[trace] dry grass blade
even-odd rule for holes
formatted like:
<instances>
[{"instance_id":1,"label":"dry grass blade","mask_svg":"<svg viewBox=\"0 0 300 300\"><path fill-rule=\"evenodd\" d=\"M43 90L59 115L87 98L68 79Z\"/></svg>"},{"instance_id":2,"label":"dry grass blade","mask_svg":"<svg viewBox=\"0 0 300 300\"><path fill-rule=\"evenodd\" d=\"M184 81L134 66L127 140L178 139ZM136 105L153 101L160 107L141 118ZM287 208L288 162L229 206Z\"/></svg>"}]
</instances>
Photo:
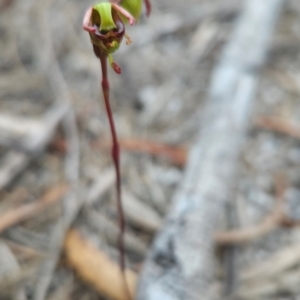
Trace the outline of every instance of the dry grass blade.
<instances>
[{"instance_id":1,"label":"dry grass blade","mask_svg":"<svg viewBox=\"0 0 300 300\"><path fill-rule=\"evenodd\" d=\"M91 285L101 294L114 300L128 300L124 284L124 279L119 266L114 262L110 260L108 256L95 247L90 243L82 238L78 232L74 230L70 230L67 235L65 240L64 247L66 254L67 260L70 266L75 269L79 276L86 282ZM137 279L135 273L130 270L125 270L125 276L131 295L135 294L136 281Z\"/></svg>"}]
</instances>

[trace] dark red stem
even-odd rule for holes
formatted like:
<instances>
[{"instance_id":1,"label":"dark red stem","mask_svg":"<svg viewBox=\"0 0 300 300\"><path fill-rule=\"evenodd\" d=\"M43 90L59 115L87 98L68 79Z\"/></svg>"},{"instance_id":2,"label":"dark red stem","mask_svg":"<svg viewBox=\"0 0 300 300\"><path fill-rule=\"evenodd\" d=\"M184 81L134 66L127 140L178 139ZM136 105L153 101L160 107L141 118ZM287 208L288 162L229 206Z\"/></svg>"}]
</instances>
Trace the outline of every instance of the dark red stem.
<instances>
[{"instance_id":1,"label":"dark red stem","mask_svg":"<svg viewBox=\"0 0 300 300\"><path fill-rule=\"evenodd\" d=\"M120 264L122 272L126 271L125 270L125 254L124 243L125 221L121 196L121 187L120 164L120 149L116 131L113 116L111 109L109 98L109 83L107 73L107 56L103 55L100 58L102 70L102 88L105 104L106 109L109 121L112 138L112 156L115 168L116 176L117 205L118 209L118 215L120 231L119 239L120 259Z\"/></svg>"}]
</instances>

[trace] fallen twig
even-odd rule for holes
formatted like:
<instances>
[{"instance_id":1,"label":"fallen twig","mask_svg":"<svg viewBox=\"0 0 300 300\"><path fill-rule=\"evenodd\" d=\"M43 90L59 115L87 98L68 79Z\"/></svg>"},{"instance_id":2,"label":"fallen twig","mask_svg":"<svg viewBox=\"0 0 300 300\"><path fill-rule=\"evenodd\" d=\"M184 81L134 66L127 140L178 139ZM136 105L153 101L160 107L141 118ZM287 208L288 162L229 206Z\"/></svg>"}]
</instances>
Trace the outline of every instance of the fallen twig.
<instances>
[{"instance_id":1,"label":"fallen twig","mask_svg":"<svg viewBox=\"0 0 300 300\"><path fill-rule=\"evenodd\" d=\"M9 8L9 7L13 5L14 0L2 0L2 2L0 2L0 11L4 11L4 10Z\"/></svg>"},{"instance_id":2,"label":"fallen twig","mask_svg":"<svg viewBox=\"0 0 300 300\"><path fill-rule=\"evenodd\" d=\"M42 119L40 121L31 119L25 119L25 124L16 117L5 115L0 116L0 144L29 152L30 153L24 153L20 151L11 150L4 156L4 163L0 171L0 189L4 188L11 183L18 174L23 171L36 156L40 155L50 141L56 128L66 114L67 112L67 105L61 105L59 106L54 106L46 112Z\"/></svg>"},{"instance_id":3,"label":"fallen twig","mask_svg":"<svg viewBox=\"0 0 300 300\"><path fill-rule=\"evenodd\" d=\"M96 177L94 181L91 185L88 192L85 202L85 206L89 206L93 204L98 200L102 197L101 196L113 186L115 179L114 169L110 168L105 171L104 171Z\"/></svg>"},{"instance_id":4,"label":"fallen twig","mask_svg":"<svg viewBox=\"0 0 300 300\"><path fill-rule=\"evenodd\" d=\"M232 295L234 299L274 299L276 294L292 290L295 294L299 293L300 255L300 245L298 244L286 246L285 248L279 250L263 261L257 263L246 270L241 275L241 285Z\"/></svg>"},{"instance_id":5,"label":"fallen twig","mask_svg":"<svg viewBox=\"0 0 300 300\"><path fill-rule=\"evenodd\" d=\"M300 125L295 122L292 122L288 120L286 120L282 118L271 116L261 116L257 118L256 117L255 124L256 126L263 129L270 130L283 134L285 134L295 138L300 139Z\"/></svg>"},{"instance_id":6,"label":"fallen twig","mask_svg":"<svg viewBox=\"0 0 300 300\"><path fill-rule=\"evenodd\" d=\"M31 158L27 155L23 153L11 150L4 157L4 163L1 168L0 171L0 190L4 188L11 183L11 182L20 172L24 170L29 163Z\"/></svg>"},{"instance_id":7,"label":"fallen twig","mask_svg":"<svg viewBox=\"0 0 300 300\"><path fill-rule=\"evenodd\" d=\"M285 223L287 219L287 217L284 212L284 199L283 195L286 188L286 184L284 178L280 177L277 177L275 186L276 188L276 198L275 196L276 203L273 212L265 217L265 219L260 223L256 225L249 228L239 229L233 230L226 232L220 232L215 235L215 239L218 245L243 244L252 241L265 235L271 232Z\"/></svg>"},{"instance_id":8,"label":"fallen twig","mask_svg":"<svg viewBox=\"0 0 300 300\"><path fill-rule=\"evenodd\" d=\"M161 217L157 214L155 210L154 210L146 204L140 201L133 195L127 191L123 191L124 205L124 213L128 221L132 223L132 224L141 228L148 232L153 232L157 231L160 227L162 222Z\"/></svg>"},{"instance_id":9,"label":"fallen twig","mask_svg":"<svg viewBox=\"0 0 300 300\"><path fill-rule=\"evenodd\" d=\"M118 242L119 230L118 226L111 220L92 209L85 209L85 215L87 216L87 220L88 224L97 230L101 234L105 235L105 238L110 245L118 246ZM124 244L126 251L134 253L140 256L144 257L147 251L147 247L145 243L140 240L137 236L133 234L129 231L126 231L124 237Z\"/></svg>"},{"instance_id":10,"label":"fallen twig","mask_svg":"<svg viewBox=\"0 0 300 300\"><path fill-rule=\"evenodd\" d=\"M175 164L181 167L185 165L187 158L187 148L180 146L173 146L169 145L148 140L136 139L130 138L132 139L120 139L120 145L122 150L135 152L140 153L145 153L156 156L160 156L169 160ZM108 148L110 142L103 140L105 141L97 141L92 144L95 147L104 148Z\"/></svg>"},{"instance_id":11,"label":"fallen twig","mask_svg":"<svg viewBox=\"0 0 300 300\"><path fill-rule=\"evenodd\" d=\"M68 112L68 105L62 104L58 105L53 105L41 118L28 118L5 114L0 114L0 144L7 147L11 147L15 149L22 150L31 154L38 154L42 152L53 136L56 129Z\"/></svg>"},{"instance_id":12,"label":"fallen twig","mask_svg":"<svg viewBox=\"0 0 300 300\"><path fill-rule=\"evenodd\" d=\"M49 257L42 264L39 271L39 276L33 296L33 300L45 300L57 262L59 259L65 236L68 230L78 213L83 203L84 198L79 196L80 189L79 182L79 142L74 111L69 90L56 58L53 42L51 29L48 25L50 22L50 9L48 9L53 4L53 0L47 0L42 3L33 1L30 2L29 9L33 8L36 25L44 33L39 36L40 38L34 39L35 46L39 49L38 53L41 66L41 71L45 74L55 96L57 104L63 102L68 109L62 121L62 124L68 145L65 161L65 177L69 184L70 188L68 195L64 198L63 205L64 209L61 217L57 222L51 234L51 239L49 245Z\"/></svg>"},{"instance_id":13,"label":"fallen twig","mask_svg":"<svg viewBox=\"0 0 300 300\"><path fill-rule=\"evenodd\" d=\"M270 39L283 1L279 0L247 0L243 11L230 40L213 75L207 106L203 116L203 122L198 125L201 130L189 156L186 172L179 189L175 195L172 206L165 223L155 241L144 265L139 283L137 295L137 300L177 300L181 299L192 300L202 298L208 300L214 298L210 289L213 276L213 261L214 237L219 221L219 217L223 212L226 201L232 197L232 191L237 175L238 160L243 146L249 123L249 113L255 99L254 95L257 88L259 72L264 63Z\"/></svg>"},{"instance_id":14,"label":"fallen twig","mask_svg":"<svg viewBox=\"0 0 300 300\"><path fill-rule=\"evenodd\" d=\"M20 259L23 261L32 259L42 255L41 253L34 249L27 246L25 246L9 240L5 240L5 242L16 256L20 261Z\"/></svg>"},{"instance_id":15,"label":"fallen twig","mask_svg":"<svg viewBox=\"0 0 300 300\"><path fill-rule=\"evenodd\" d=\"M11 209L7 211L2 215L0 217L0 232L2 232L6 229L20 222L24 221L33 216L41 212L58 201L64 196L68 189L67 184L63 184L52 188L48 191L45 194L40 200L27 204L22 205L16 208Z\"/></svg>"}]
</instances>

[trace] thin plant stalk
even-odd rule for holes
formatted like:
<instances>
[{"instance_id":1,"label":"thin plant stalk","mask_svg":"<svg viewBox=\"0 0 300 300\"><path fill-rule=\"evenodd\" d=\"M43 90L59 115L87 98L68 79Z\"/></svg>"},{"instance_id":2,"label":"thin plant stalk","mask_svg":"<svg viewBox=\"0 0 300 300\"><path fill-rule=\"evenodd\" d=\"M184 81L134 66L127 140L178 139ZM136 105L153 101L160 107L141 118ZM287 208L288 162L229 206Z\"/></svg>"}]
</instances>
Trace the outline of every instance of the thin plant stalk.
<instances>
[{"instance_id":1,"label":"thin plant stalk","mask_svg":"<svg viewBox=\"0 0 300 300\"><path fill-rule=\"evenodd\" d=\"M100 55L101 68L102 72L102 81L101 83L105 106L109 122L112 139L112 145L111 154L113 161L115 169L116 177L117 205L118 213L118 218L120 231L118 240L118 244L120 252L120 265L121 271L124 276L125 287L127 291L129 298L131 298L130 292L126 281L125 272L125 250L124 243L125 225L125 221L122 201L121 192L121 185L120 162L120 148L117 135L113 116L110 104L110 100L109 95L110 89L108 77L107 72L107 55Z\"/></svg>"}]
</instances>

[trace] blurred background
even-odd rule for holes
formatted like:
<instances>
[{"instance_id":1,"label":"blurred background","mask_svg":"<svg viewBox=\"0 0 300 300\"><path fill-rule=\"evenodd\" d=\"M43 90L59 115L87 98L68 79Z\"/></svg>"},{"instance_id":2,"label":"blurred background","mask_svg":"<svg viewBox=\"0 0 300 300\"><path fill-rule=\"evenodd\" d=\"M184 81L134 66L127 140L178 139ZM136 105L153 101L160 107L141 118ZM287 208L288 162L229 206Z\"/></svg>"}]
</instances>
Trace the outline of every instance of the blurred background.
<instances>
[{"instance_id":1,"label":"blurred background","mask_svg":"<svg viewBox=\"0 0 300 300\"><path fill-rule=\"evenodd\" d=\"M112 275L90 270L104 259L103 269L113 270L119 259L118 240L119 230L115 198L114 171L110 155L111 139L100 88L100 64L94 55L88 34L81 29L83 14L94 1L68 0L0 0L0 285L0 300L121 299L106 291L101 282ZM140 270L155 233L160 228L176 188L182 180L188 152L198 132L213 70L218 63L220 54L232 31L244 0L184 0L162 1L152 0L153 11L150 19L143 16L137 25L129 28L127 32L134 42L128 46L124 43L114 57L122 69L122 76L109 71L111 90L111 103L122 150L123 201L127 224L125 241L127 266L137 274ZM234 212L237 228L256 228L257 232L243 245L235 248L235 254L229 264L223 263L229 250L225 247L216 251L214 288L217 297L245 299L300 299L300 231L297 226L300 219L300 108L299 104L300 84L300 56L299 52L300 24L300 3L296 0L286 0L272 39L266 66L262 69L249 131L240 161L235 193L229 213ZM225 216L220 222L220 232L226 228Z\"/></svg>"}]
</instances>

